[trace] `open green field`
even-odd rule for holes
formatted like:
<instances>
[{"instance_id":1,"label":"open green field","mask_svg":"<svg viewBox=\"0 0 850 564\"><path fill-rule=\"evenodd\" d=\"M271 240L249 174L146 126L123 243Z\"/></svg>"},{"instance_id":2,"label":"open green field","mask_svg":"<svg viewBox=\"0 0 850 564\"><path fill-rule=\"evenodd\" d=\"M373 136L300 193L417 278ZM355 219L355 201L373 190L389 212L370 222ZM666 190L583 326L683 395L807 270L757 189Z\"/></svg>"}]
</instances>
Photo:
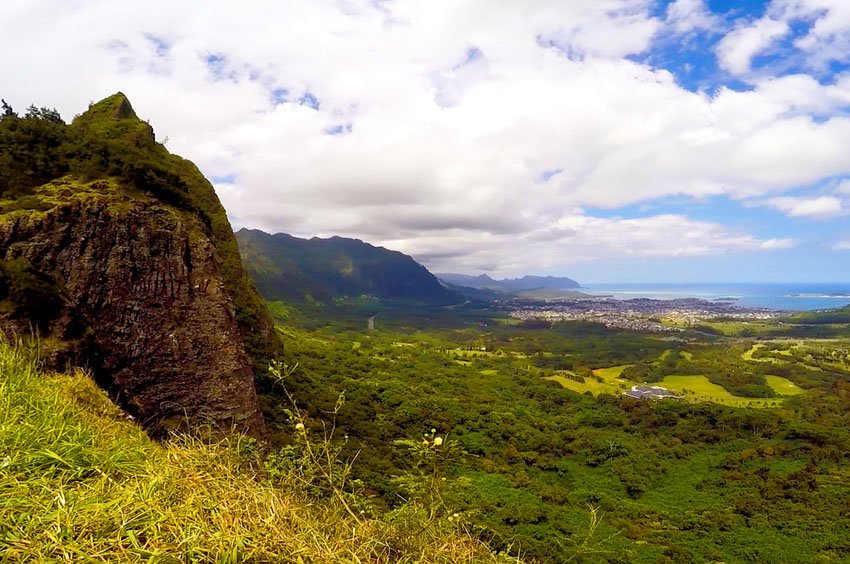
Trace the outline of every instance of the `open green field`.
<instances>
[{"instance_id":1,"label":"open green field","mask_svg":"<svg viewBox=\"0 0 850 564\"><path fill-rule=\"evenodd\" d=\"M621 365L604 368L594 369L593 375L601 377L607 380L619 379L625 369L631 365Z\"/></svg>"},{"instance_id":2,"label":"open green field","mask_svg":"<svg viewBox=\"0 0 850 564\"><path fill-rule=\"evenodd\" d=\"M459 349L453 349L449 351L449 354L459 357L484 357L491 356L495 354L494 352L490 351Z\"/></svg>"},{"instance_id":3,"label":"open green field","mask_svg":"<svg viewBox=\"0 0 850 564\"><path fill-rule=\"evenodd\" d=\"M773 375L766 375L765 379L768 385L778 394L787 396L800 394L804 392L804 390L789 380L785 378Z\"/></svg>"},{"instance_id":4,"label":"open green field","mask_svg":"<svg viewBox=\"0 0 850 564\"><path fill-rule=\"evenodd\" d=\"M706 319L696 320L692 319L688 319L672 316L668 316L661 319L663 324L671 327L684 328L692 327L698 329L701 327L715 331L725 336L729 337L769 335L784 327L775 320L754 320L750 321L740 320L717 321Z\"/></svg>"},{"instance_id":5,"label":"open green field","mask_svg":"<svg viewBox=\"0 0 850 564\"><path fill-rule=\"evenodd\" d=\"M629 390L634 383L620 378L621 374L629 365L623 365L605 368L595 369L592 373L598 378L585 378L585 382L580 382L566 377L556 375L543 378L546 380L557 382L563 387L579 393L591 392L594 395L605 393L615 394L624 392ZM562 371L566 374L570 371Z\"/></svg>"},{"instance_id":6,"label":"open green field","mask_svg":"<svg viewBox=\"0 0 850 564\"><path fill-rule=\"evenodd\" d=\"M553 376L544 377L545 380L556 382L565 388L580 393L591 392L594 396L604 393L615 394L624 392L630 389L633 383L623 380L605 380L601 382L593 378L586 378L584 382L579 382L563 376L555 375Z\"/></svg>"},{"instance_id":7,"label":"open green field","mask_svg":"<svg viewBox=\"0 0 850 564\"><path fill-rule=\"evenodd\" d=\"M711 402L736 407L746 407L763 408L780 406L782 401L774 398L770 399L752 398L736 396L720 386L711 382L703 375L669 375L656 384L684 396L686 400L693 402ZM595 396L603 393L618 394L629 390L636 383L620 378L621 374L630 365L623 365L593 370L593 374L602 380L587 377L583 383L560 375L544 377L545 380L556 382L565 388L580 393L590 392ZM779 395L796 395L804 391L785 378L769 376L768 383Z\"/></svg>"},{"instance_id":8,"label":"open green field","mask_svg":"<svg viewBox=\"0 0 850 564\"><path fill-rule=\"evenodd\" d=\"M814 359L810 353L804 357L805 361L799 359L795 359L795 353L804 348L804 343L793 341L771 341L770 343L774 345L779 344L786 346L786 348L772 348L768 351L788 358L788 360L780 359L773 357L755 357L754 355L757 351L767 347L767 343L759 343L753 344L751 348L743 353L741 359L750 362L768 363L776 365L785 365L791 363L795 363L806 368L806 369L818 372L823 372L823 368L808 363ZM840 363L829 363L838 370L843 371L846 367Z\"/></svg>"},{"instance_id":9,"label":"open green field","mask_svg":"<svg viewBox=\"0 0 850 564\"><path fill-rule=\"evenodd\" d=\"M673 353L673 349L667 349L661 353L661 354L654 363L659 364L664 362L668 360ZM693 353L686 351L678 351L678 355L685 360L689 362L693 361Z\"/></svg>"},{"instance_id":10,"label":"open green field","mask_svg":"<svg viewBox=\"0 0 850 564\"><path fill-rule=\"evenodd\" d=\"M773 358L755 358L753 355L759 350L767 346L763 343L757 343L753 344L751 348L743 353L741 358L746 361L759 362L763 362L775 364L781 364L785 361Z\"/></svg>"},{"instance_id":11,"label":"open green field","mask_svg":"<svg viewBox=\"0 0 850 564\"><path fill-rule=\"evenodd\" d=\"M702 402L712 402L735 407L777 407L781 404L781 400L769 399L748 398L733 395L723 387L713 383L704 375L671 375L664 378L658 385L681 394L689 401Z\"/></svg>"}]
</instances>

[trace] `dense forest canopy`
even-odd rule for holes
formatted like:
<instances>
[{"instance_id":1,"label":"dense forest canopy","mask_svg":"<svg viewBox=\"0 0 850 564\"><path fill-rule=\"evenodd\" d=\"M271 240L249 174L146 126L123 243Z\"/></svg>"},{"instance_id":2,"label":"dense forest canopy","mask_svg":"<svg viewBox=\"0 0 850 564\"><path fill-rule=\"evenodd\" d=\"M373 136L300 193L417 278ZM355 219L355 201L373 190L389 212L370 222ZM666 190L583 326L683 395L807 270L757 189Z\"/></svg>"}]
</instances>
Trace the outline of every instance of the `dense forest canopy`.
<instances>
[{"instance_id":1,"label":"dense forest canopy","mask_svg":"<svg viewBox=\"0 0 850 564\"><path fill-rule=\"evenodd\" d=\"M410 494L395 477L411 471L410 459L397 442L428 434L431 429L456 441L466 454L452 461L442 496L448 506L496 546L539 562L744 562L839 561L850 557L850 544L840 531L850 515L848 477L850 379L847 326L831 326L828 341L786 340L769 345L747 339L712 337L696 331L673 338L582 323L513 324L484 313L445 311L440 314L389 307L380 315L377 331L366 332L358 306L313 309L277 303L288 363L299 366L287 385L309 412L317 433L343 393L345 404L335 415L335 424L347 434L346 453L355 460L354 475L389 508ZM558 383L568 379L576 389L594 390L613 370L621 387L676 378L701 381L732 399L705 400L686 390L684 400L645 401L625 397L622 390L578 393ZM277 432L286 435L286 418L273 391L262 397ZM740 325L751 330L806 333L806 327L785 319L782 324ZM776 382L784 382L795 395L777 391ZM799 320L818 322L815 314Z\"/></svg>"}]
</instances>

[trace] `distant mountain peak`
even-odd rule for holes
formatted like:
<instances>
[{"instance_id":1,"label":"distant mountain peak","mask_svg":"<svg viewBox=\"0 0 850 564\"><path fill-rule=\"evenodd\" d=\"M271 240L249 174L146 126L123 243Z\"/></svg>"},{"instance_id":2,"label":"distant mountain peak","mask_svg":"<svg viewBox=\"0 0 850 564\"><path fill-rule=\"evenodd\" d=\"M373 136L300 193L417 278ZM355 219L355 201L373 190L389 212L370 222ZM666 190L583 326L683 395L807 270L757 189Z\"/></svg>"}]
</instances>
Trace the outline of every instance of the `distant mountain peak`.
<instances>
[{"instance_id":1,"label":"distant mountain peak","mask_svg":"<svg viewBox=\"0 0 850 564\"><path fill-rule=\"evenodd\" d=\"M564 277L531 275L525 275L520 278L506 278L499 280L494 279L487 274L471 275L452 273L436 274L442 280L450 284L480 289L507 291L519 291L545 288L561 290L579 288L580 284L572 279Z\"/></svg>"}]
</instances>

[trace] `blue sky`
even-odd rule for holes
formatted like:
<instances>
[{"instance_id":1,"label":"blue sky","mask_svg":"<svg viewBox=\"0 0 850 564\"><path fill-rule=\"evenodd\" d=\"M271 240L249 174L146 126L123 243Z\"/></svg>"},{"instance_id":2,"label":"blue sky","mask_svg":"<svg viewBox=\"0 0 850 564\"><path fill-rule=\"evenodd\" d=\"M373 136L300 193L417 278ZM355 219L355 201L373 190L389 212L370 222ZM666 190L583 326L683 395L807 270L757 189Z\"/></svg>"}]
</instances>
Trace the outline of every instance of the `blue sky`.
<instances>
[{"instance_id":1,"label":"blue sky","mask_svg":"<svg viewBox=\"0 0 850 564\"><path fill-rule=\"evenodd\" d=\"M845 0L536 0L495 4L486 0L345 0L283 0L270 4L191 0L178 3L156 0L134 6L99 0L58 4L49 0L9 0L0 5L0 74L27 79L4 83L2 96L18 108L33 104L55 107L68 119L93 101L121 89L173 151L193 160L214 183L234 225L305 236L351 236L409 253L433 270L510 276L553 273L591 281L850 281L850 3Z\"/></svg>"},{"instance_id":2,"label":"blue sky","mask_svg":"<svg viewBox=\"0 0 850 564\"><path fill-rule=\"evenodd\" d=\"M850 277L845 254L833 248L847 241L850 225L844 212L805 214L793 217L769 206L761 206L727 197L713 197L705 199L664 198L607 210L587 210L597 215L638 217L661 213L686 213L690 218L744 226L749 232L771 238L792 237L794 245L778 253L723 254L719 256L659 259L649 261L637 258L584 265L574 270L575 275L589 280L656 281L661 276L672 281L767 281L797 281L814 280L846 282ZM633 57L638 62L671 71L679 85L691 91L713 94L723 88L752 92L756 88L751 81L725 68L717 54L718 45L732 29L743 28L764 18L782 19L777 2L751 0L747 1L711 1L703 3L704 13L717 20L711 28L693 30L685 34L657 38L650 50ZM788 33L773 41L750 60L752 76L806 75L825 85L834 84L848 69L849 53L822 66L811 64L794 44L811 33L818 19L827 13L822 7L814 7L813 11L788 19ZM808 194L830 194L832 185L846 178L841 175L805 186L791 187L787 192L803 199ZM836 112L810 113L811 120L822 122L835 115L845 116L850 108L849 98ZM674 2L658 2L656 14L661 18Z\"/></svg>"}]
</instances>

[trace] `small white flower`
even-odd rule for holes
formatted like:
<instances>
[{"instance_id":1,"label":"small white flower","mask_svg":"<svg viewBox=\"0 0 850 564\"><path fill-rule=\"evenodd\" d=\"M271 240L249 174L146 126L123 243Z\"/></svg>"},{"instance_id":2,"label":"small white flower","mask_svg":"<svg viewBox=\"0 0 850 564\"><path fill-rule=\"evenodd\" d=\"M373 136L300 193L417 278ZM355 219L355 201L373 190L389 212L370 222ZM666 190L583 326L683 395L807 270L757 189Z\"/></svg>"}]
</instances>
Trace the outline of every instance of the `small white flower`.
<instances>
[{"instance_id":1,"label":"small white flower","mask_svg":"<svg viewBox=\"0 0 850 564\"><path fill-rule=\"evenodd\" d=\"M302 431L306 428L305 427L302 422L301 424L300 422L295 425L295 429L301 431Z\"/></svg>"},{"instance_id":2,"label":"small white flower","mask_svg":"<svg viewBox=\"0 0 850 564\"><path fill-rule=\"evenodd\" d=\"M438 446L442 445L443 441L444 440L440 437L435 437L434 440L434 445L437 446Z\"/></svg>"}]
</instances>

